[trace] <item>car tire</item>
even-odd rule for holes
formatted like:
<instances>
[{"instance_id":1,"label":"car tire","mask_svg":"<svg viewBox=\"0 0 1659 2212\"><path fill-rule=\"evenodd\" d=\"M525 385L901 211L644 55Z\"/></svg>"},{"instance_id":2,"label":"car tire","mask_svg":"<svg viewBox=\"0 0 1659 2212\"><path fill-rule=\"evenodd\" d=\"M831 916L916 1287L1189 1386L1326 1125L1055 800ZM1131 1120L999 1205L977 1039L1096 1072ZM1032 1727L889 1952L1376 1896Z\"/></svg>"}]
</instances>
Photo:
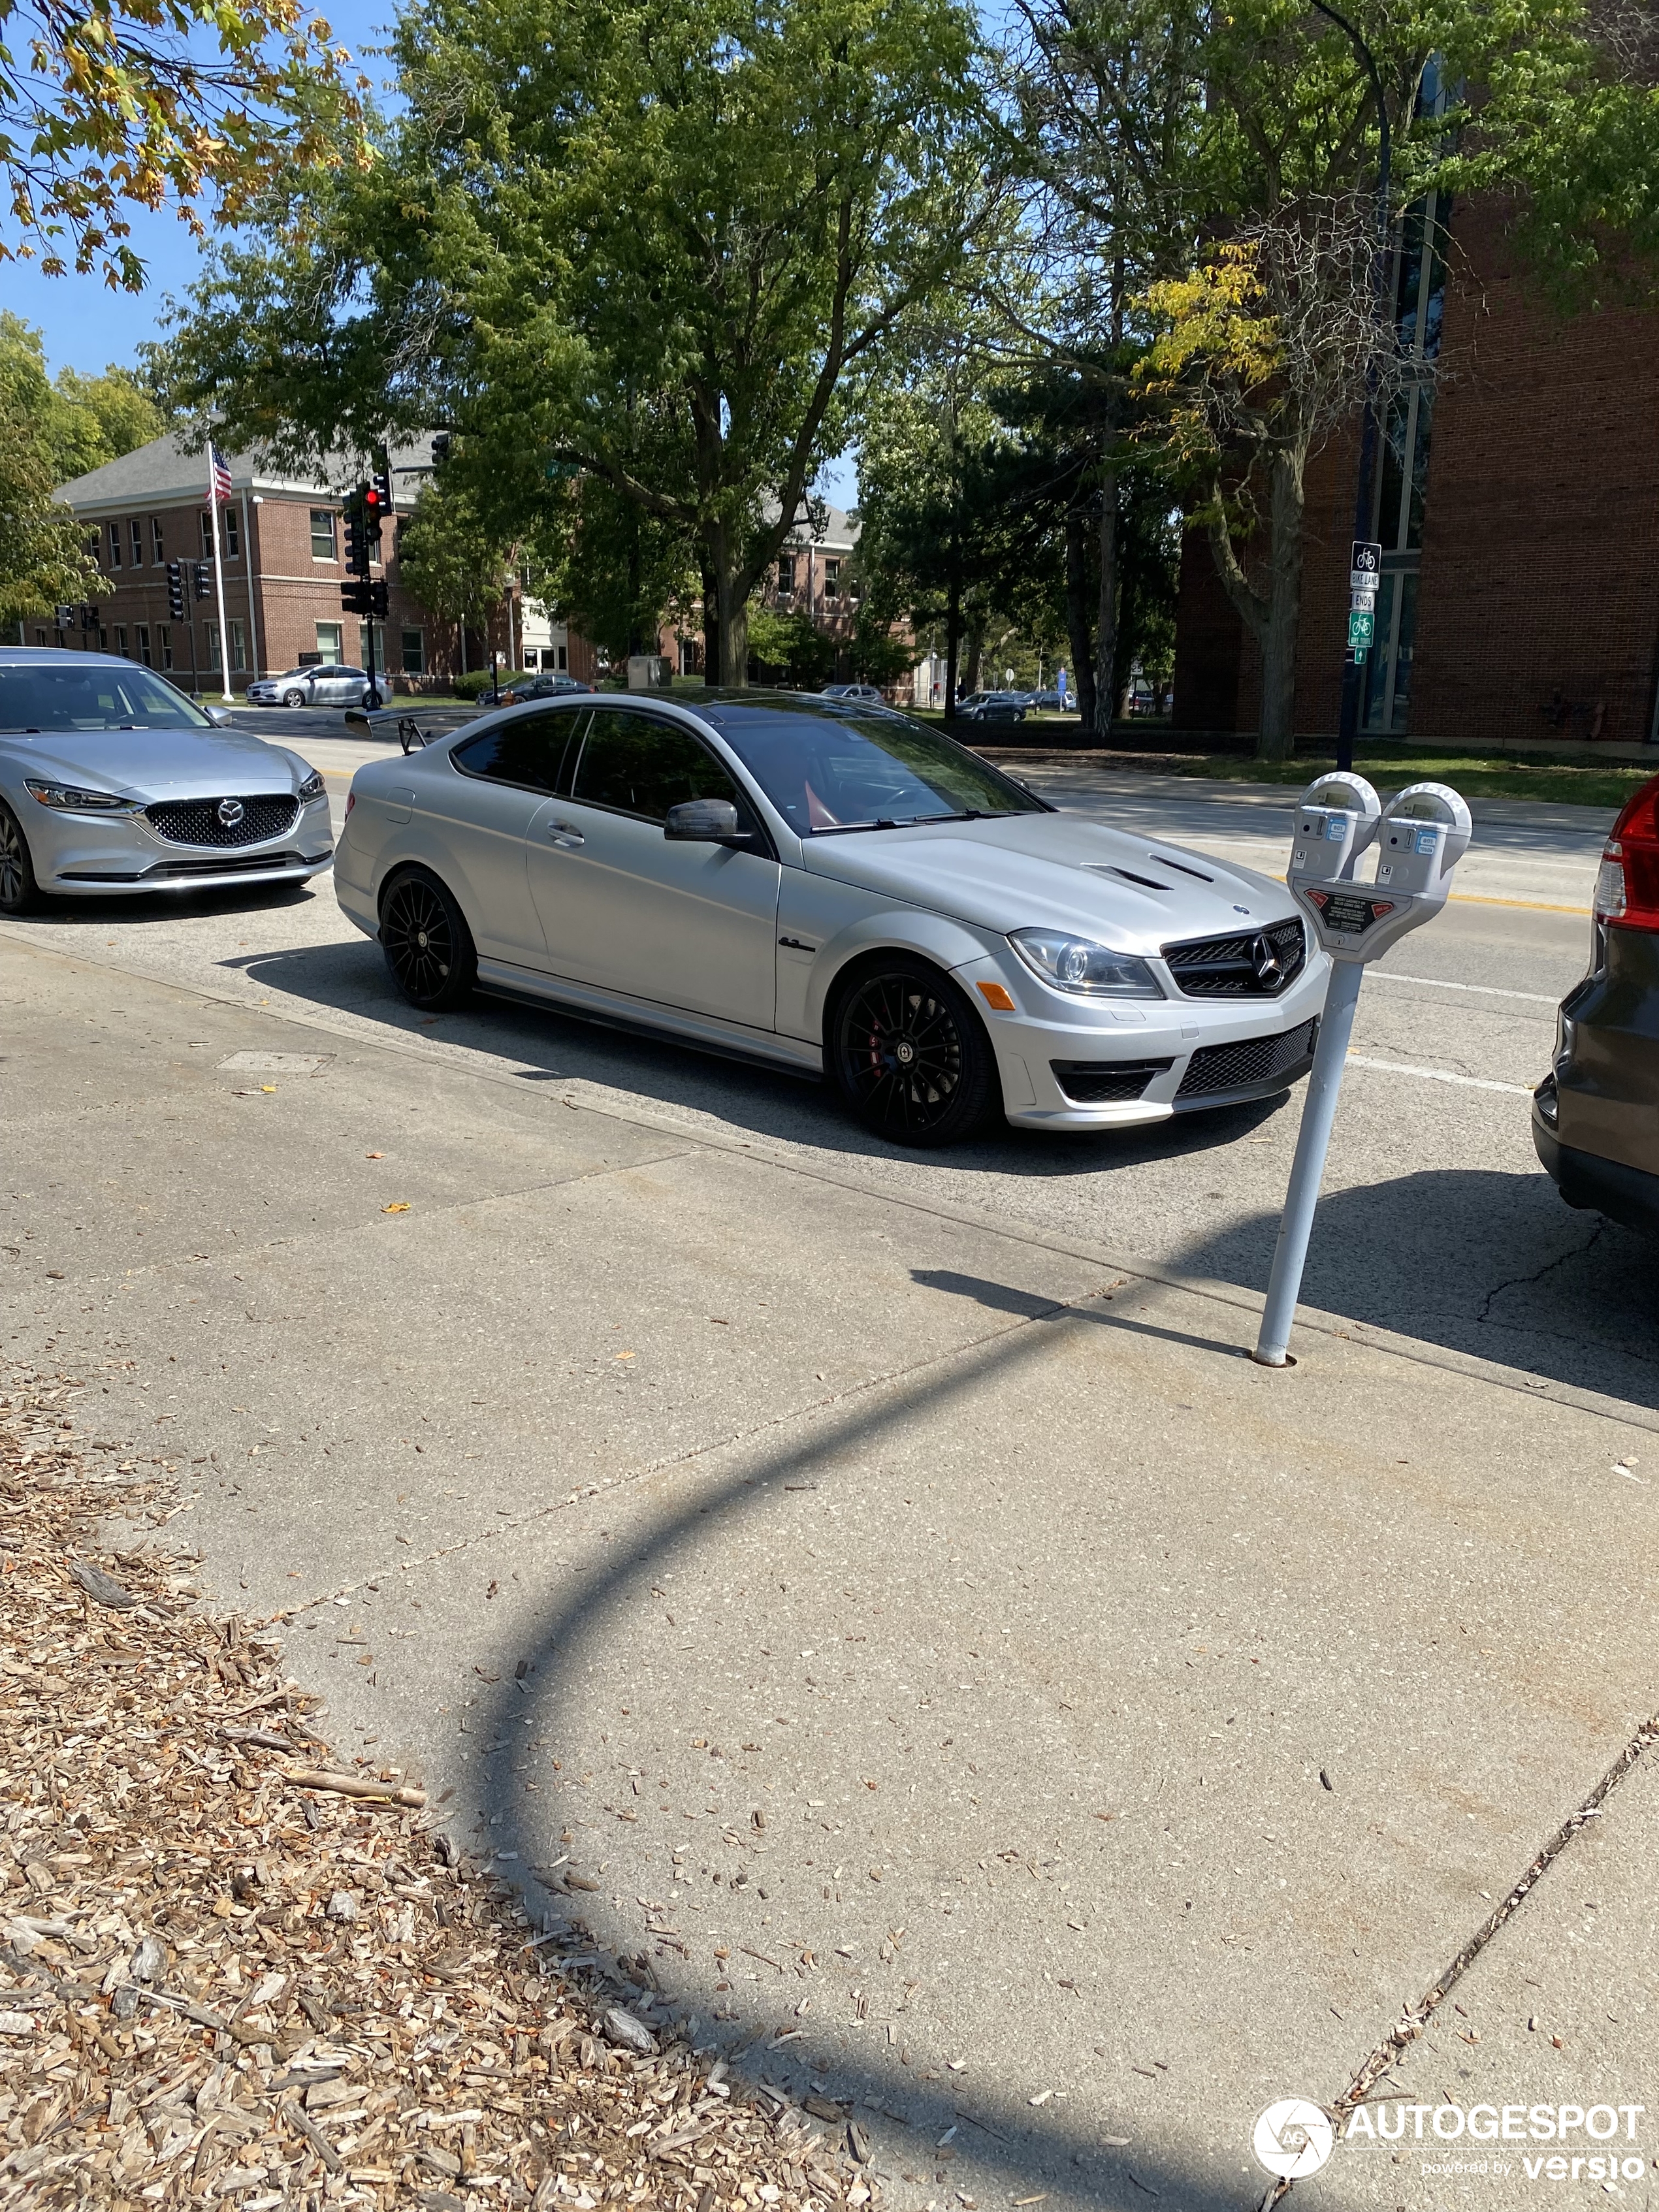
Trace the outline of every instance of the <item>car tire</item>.
<instances>
[{"instance_id":1,"label":"car tire","mask_svg":"<svg viewBox=\"0 0 1659 2212\"><path fill-rule=\"evenodd\" d=\"M477 954L468 926L452 893L434 877L418 868L398 871L389 881L381 897L380 940L394 983L406 1000L426 1012L445 1011L463 1004L470 995L477 977Z\"/></svg>"},{"instance_id":2,"label":"car tire","mask_svg":"<svg viewBox=\"0 0 1659 2212\"><path fill-rule=\"evenodd\" d=\"M383 703L381 696L378 690L372 686L365 689L360 704L365 711L377 711Z\"/></svg>"},{"instance_id":3,"label":"car tire","mask_svg":"<svg viewBox=\"0 0 1659 2212\"><path fill-rule=\"evenodd\" d=\"M27 912L37 904L40 894L27 842L18 819L9 808L0 803L0 914L15 915Z\"/></svg>"},{"instance_id":4,"label":"car tire","mask_svg":"<svg viewBox=\"0 0 1659 2212\"><path fill-rule=\"evenodd\" d=\"M301 690L291 689L282 695L282 705L287 708L301 708L307 704L307 693Z\"/></svg>"},{"instance_id":5,"label":"car tire","mask_svg":"<svg viewBox=\"0 0 1659 2212\"><path fill-rule=\"evenodd\" d=\"M867 1128L892 1142L915 1147L944 1146L962 1141L979 1131L1002 1106L994 1056L982 1024L963 993L939 970L915 957L895 954L863 964L836 990L827 1026L830 1066L842 1100Z\"/></svg>"}]
</instances>

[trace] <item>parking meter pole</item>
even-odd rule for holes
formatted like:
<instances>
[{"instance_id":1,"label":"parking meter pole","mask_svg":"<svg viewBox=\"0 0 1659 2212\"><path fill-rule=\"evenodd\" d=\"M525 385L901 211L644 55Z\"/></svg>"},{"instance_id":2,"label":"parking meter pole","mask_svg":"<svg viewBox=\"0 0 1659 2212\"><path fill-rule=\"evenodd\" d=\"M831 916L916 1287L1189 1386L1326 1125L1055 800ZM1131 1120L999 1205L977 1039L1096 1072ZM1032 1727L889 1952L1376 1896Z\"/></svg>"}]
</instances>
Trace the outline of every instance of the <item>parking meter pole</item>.
<instances>
[{"instance_id":1,"label":"parking meter pole","mask_svg":"<svg viewBox=\"0 0 1659 2212\"><path fill-rule=\"evenodd\" d=\"M1258 1364L1279 1368L1287 1364L1288 1346L1364 971L1358 962L1340 961L1334 963L1308 1087L1285 1207L1276 1243L1261 1331L1253 1357Z\"/></svg>"},{"instance_id":2,"label":"parking meter pole","mask_svg":"<svg viewBox=\"0 0 1659 2212\"><path fill-rule=\"evenodd\" d=\"M1287 882L1320 949L1330 956L1332 969L1254 1359L1279 1370L1289 1364L1288 1346L1364 966L1441 911L1449 896L1452 871L1473 835L1469 810L1459 794L1437 782L1407 786L1384 808L1368 781L1341 769L1316 780L1297 802ZM1356 863L1375 850L1375 877L1360 878ZM1378 549L1356 544L1355 558Z\"/></svg>"}]
</instances>

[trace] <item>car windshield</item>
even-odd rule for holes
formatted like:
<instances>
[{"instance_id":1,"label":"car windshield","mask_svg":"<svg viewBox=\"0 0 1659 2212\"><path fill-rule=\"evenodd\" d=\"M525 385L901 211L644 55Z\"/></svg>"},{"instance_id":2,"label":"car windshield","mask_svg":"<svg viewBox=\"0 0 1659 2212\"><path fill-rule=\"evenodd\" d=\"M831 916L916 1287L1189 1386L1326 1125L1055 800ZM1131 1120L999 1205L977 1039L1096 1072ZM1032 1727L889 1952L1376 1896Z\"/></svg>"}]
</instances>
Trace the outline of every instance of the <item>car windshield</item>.
<instances>
[{"instance_id":1,"label":"car windshield","mask_svg":"<svg viewBox=\"0 0 1659 2212\"><path fill-rule=\"evenodd\" d=\"M0 668L0 730L64 732L121 729L211 728L211 720L171 684L139 665L66 663L60 667L38 664Z\"/></svg>"},{"instance_id":2,"label":"car windshield","mask_svg":"<svg viewBox=\"0 0 1659 2212\"><path fill-rule=\"evenodd\" d=\"M859 708L812 711L793 707L698 704L791 826L804 836L880 829L916 823L1043 811L1042 802L956 742L901 715Z\"/></svg>"}]
</instances>

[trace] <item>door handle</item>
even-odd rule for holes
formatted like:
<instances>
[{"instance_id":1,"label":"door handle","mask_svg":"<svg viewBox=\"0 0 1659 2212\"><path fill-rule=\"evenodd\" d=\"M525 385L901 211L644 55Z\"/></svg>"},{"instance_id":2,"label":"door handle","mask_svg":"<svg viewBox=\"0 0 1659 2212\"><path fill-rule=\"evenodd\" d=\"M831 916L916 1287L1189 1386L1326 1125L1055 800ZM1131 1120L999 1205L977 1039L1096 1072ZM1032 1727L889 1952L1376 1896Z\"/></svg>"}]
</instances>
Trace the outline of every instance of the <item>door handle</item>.
<instances>
[{"instance_id":1,"label":"door handle","mask_svg":"<svg viewBox=\"0 0 1659 2212\"><path fill-rule=\"evenodd\" d=\"M586 838L574 824L554 820L549 823L547 834L551 840L558 844L573 848L582 846Z\"/></svg>"}]
</instances>

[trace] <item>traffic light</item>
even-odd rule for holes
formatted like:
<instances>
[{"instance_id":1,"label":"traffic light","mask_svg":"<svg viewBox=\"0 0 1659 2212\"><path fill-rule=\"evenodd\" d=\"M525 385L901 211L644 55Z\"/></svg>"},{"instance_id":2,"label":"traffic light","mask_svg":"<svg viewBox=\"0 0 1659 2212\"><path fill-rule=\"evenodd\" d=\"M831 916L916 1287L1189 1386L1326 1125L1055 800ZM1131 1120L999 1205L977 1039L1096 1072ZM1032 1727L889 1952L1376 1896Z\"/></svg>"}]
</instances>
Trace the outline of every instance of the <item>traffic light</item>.
<instances>
[{"instance_id":1,"label":"traffic light","mask_svg":"<svg viewBox=\"0 0 1659 2212\"><path fill-rule=\"evenodd\" d=\"M441 432L434 435L431 441L431 459L434 467L441 467L449 459L453 442L451 433Z\"/></svg>"},{"instance_id":2,"label":"traffic light","mask_svg":"<svg viewBox=\"0 0 1659 2212\"><path fill-rule=\"evenodd\" d=\"M88 632L99 628L99 611L95 603L85 603L79 609L79 627L82 632Z\"/></svg>"},{"instance_id":3,"label":"traffic light","mask_svg":"<svg viewBox=\"0 0 1659 2212\"><path fill-rule=\"evenodd\" d=\"M341 603L343 612L366 617L374 611L374 597L376 587L366 578L355 577L341 586ZM379 587L384 602L384 585Z\"/></svg>"},{"instance_id":4,"label":"traffic light","mask_svg":"<svg viewBox=\"0 0 1659 2212\"><path fill-rule=\"evenodd\" d=\"M57 629L67 630L74 627L77 608L71 605L59 605L54 607L54 620Z\"/></svg>"},{"instance_id":5,"label":"traffic light","mask_svg":"<svg viewBox=\"0 0 1659 2212\"><path fill-rule=\"evenodd\" d=\"M377 618L384 621L388 612L388 587L386 580L382 579L372 581L368 587L371 614Z\"/></svg>"},{"instance_id":6,"label":"traffic light","mask_svg":"<svg viewBox=\"0 0 1659 2212\"><path fill-rule=\"evenodd\" d=\"M173 620L182 622L186 616L186 599L182 562L172 561L166 564L167 586L170 616Z\"/></svg>"},{"instance_id":7,"label":"traffic light","mask_svg":"<svg viewBox=\"0 0 1659 2212\"><path fill-rule=\"evenodd\" d=\"M365 489L365 509L370 520L371 530L378 533L377 526L381 519L393 512L394 503L391 473L387 468L372 475Z\"/></svg>"},{"instance_id":8,"label":"traffic light","mask_svg":"<svg viewBox=\"0 0 1659 2212\"><path fill-rule=\"evenodd\" d=\"M367 577L370 564L370 532L364 507L361 503L364 494L360 490L344 507L345 564L349 572L357 576Z\"/></svg>"},{"instance_id":9,"label":"traffic light","mask_svg":"<svg viewBox=\"0 0 1659 2212\"><path fill-rule=\"evenodd\" d=\"M212 594L213 585L210 564L204 561L198 561L191 563L194 596L197 600L207 599Z\"/></svg>"}]
</instances>

